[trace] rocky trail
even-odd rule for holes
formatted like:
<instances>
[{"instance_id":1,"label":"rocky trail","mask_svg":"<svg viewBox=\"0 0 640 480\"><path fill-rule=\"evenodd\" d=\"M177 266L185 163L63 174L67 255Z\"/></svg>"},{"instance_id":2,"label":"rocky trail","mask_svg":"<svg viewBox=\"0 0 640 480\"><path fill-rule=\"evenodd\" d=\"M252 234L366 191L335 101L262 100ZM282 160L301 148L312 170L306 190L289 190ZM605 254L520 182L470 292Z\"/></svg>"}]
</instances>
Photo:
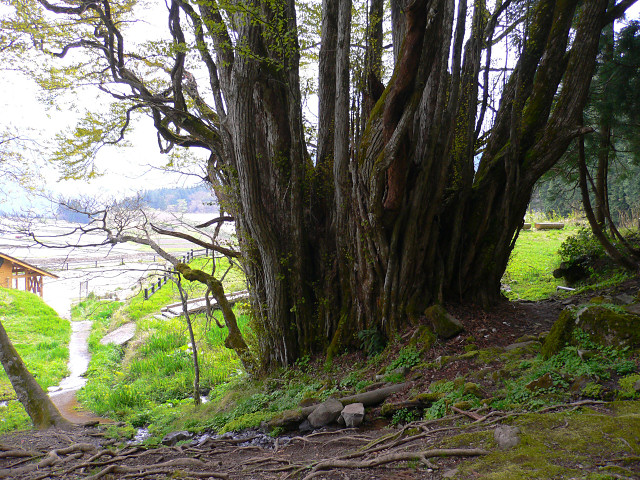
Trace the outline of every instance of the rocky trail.
<instances>
[{"instance_id":1,"label":"rocky trail","mask_svg":"<svg viewBox=\"0 0 640 480\"><path fill-rule=\"evenodd\" d=\"M409 421L394 425L389 420L388 410L414 405L434 382L464 377L492 378L486 371L504 371L504 366L496 361L481 362L464 347L472 339L477 350L501 352L523 351L523 355L534 355L561 312L571 304L582 304L599 295L619 296L639 294L640 282L636 280L611 291L538 302L505 303L488 312L474 306L446 308L464 325L465 333L435 344L428 353L429 365L442 364L437 368L416 368L407 373L406 382L384 400L386 404L368 407L364 423L356 428L345 428L334 424L304 432L297 430L275 437L256 430L217 435L210 432L197 435L177 432L158 447L132 444L125 440L109 438L103 425L78 425L67 431L23 431L0 437L0 478L25 479L207 478L238 479L396 479L491 478L500 479L535 478L640 479L640 401L615 402L575 395L567 402L541 408L534 412L494 410L487 403L479 408L452 406L449 414L440 419ZM492 395L492 384L490 379L481 386L486 396ZM415 328L403 334L407 342L417 334Z\"/></svg>"}]
</instances>

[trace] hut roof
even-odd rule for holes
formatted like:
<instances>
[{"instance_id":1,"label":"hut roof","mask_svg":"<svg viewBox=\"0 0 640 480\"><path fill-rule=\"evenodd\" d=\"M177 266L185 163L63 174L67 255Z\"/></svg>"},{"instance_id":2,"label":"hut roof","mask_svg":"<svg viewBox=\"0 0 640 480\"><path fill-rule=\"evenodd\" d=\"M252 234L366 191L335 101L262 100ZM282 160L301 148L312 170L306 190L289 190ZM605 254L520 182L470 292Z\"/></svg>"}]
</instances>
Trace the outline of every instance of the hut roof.
<instances>
[{"instance_id":1,"label":"hut roof","mask_svg":"<svg viewBox=\"0 0 640 480\"><path fill-rule=\"evenodd\" d=\"M58 276L26 262L15 258L0 252L0 258L7 260L24 268L27 270L30 270L36 273L54 278L59 278Z\"/></svg>"}]
</instances>

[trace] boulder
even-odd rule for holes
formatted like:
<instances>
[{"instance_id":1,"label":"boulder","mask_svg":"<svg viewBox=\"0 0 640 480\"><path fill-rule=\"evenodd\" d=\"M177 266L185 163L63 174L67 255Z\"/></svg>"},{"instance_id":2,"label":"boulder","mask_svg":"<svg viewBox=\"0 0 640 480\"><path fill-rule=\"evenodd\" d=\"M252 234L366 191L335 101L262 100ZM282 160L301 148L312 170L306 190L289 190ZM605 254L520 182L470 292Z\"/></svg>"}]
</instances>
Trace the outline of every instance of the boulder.
<instances>
[{"instance_id":1,"label":"boulder","mask_svg":"<svg viewBox=\"0 0 640 480\"><path fill-rule=\"evenodd\" d=\"M460 321L451 315L440 305L433 305L424 311L427 323L436 336L444 340L452 338L461 333L464 329Z\"/></svg>"},{"instance_id":2,"label":"boulder","mask_svg":"<svg viewBox=\"0 0 640 480\"><path fill-rule=\"evenodd\" d=\"M299 425L298 430L301 432L308 432L313 430L313 428L308 419L306 419Z\"/></svg>"},{"instance_id":3,"label":"boulder","mask_svg":"<svg viewBox=\"0 0 640 480\"><path fill-rule=\"evenodd\" d=\"M547 373L539 378L533 381L524 386L529 390L534 392L538 390L551 388L554 384L550 373Z\"/></svg>"},{"instance_id":4,"label":"boulder","mask_svg":"<svg viewBox=\"0 0 640 480\"><path fill-rule=\"evenodd\" d=\"M344 420L345 426L350 428L357 427L362 424L364 419L365 409L363 403L353 403L345 406L341 413L340 417Z\"/></svg>"},{"instance_id":5,"label":"boulder","mask_svg":"<svg viewBox=\"0 0 640 480\"><path fill-rule=\"evenodd\" d=\"M570 339L574 326L574 312L570 309L566 309L562 311L546 337L541 350L542 357L547 359L556 354L561 350Z\"/></svg>"},{"instance_id":6,"label":"boulder","mask_svg":"<svg viewBox=\"0 0 640 480\"><path fill-rule=\"evenodd\" d=\"M582 391L585 386L592 380L586 375L581 375L574 379L569 388L569 392L573 395L579 395Z\"/></svg>"},{"instance_id":7,"label":"boulder","mask_svg":"<svg viewBox=\"0 0 640 480\"><path fill-rule=\"evenodd\" d=\"M542 356L546 359L558 353L565 345L571 341L573 329L579 328L590 335L592 341L601 345L617 348L631 347L629 348L640 348L640 315L629 312L614 311L597 304L590 304L577 311L569 309L563 310L545 339L541 352Z\"/></svg>"},{"instance_id":8,"label":"boulder","mask_svg":"<svg viewBox=\"0 0 640 480\"><path fill-rule=\"evenodd\" d=\"M266 423L266 428L270 429L277 428L282 428L286 430L296 430L302 421L303 422L307 417L308 413L303 410L297 409L292 410L287 410L276 415Z\"/></svg>"},{"instance_id":9,"label":"boulder","mask_svg":"<svg viewBox=\"0 0 640 480\"><path fill-rule=\"evenodd\" d=\"M635 299L632 296L625 293L623 293L618 295L613 298L613 302L618 305L628 305L634 303Z\"/></svg>"},{"instance_id":10,"label":"boulder","mask_svg":"<svg viewBox=\"0 0 640 480\"><path fill-rule=\"evenodd\" d=\"M177 432L172 432L166 435L163 438L161 443L168 446L175 446L178 442L186 440L190 440L193 436L193 434L187 431L175 431Z\"/></svg>"},{"instance_id":11,"label":"boulder","mask_svg":"<svg viewBox=\"0 0 640 480\"><path fill-rule=\"evenodd\" d=\"M519 438L520 430L518 427L506 426L498 426L494 432L494 438L498 444L499 448L504 449L512 448L516 446L520 443L520 436Z\"/></svg>"},{"instance_id":12,"label":"boulder","mask_svg":"<svg viewBox=\"0 0 640 480\"><path fill-rule=\"evenodd\" d=\"M626 307L626 310L630 313L637 315L640 315L640 303L635 304L631 305L630 305Z\"/></svg>"},{"instance_id":13,"label":"boulder","mask_svg":"<svg viewBox=\"0 0 640 480\"><path fill-rule=\"evenodd\" d=\"M330 424L337 420L343 409L343 404L336 399L330 398L329 399L317 406L314 410L308 417L308 419L312 427L317 428Z\"/></svg>"},{"instance_id":14,"label":"boulder","mask_svg":"<svg viewBox=\"0 0 640 480\"><path fill-rule=\"evenodd\" d=\"M640 347L640 315L615 311L599 306L591 306L578 313L575 325L589 334L592 340L599 344L616 348L623 348L625 347L636 348Z\"/></svg>"}]
</instances>

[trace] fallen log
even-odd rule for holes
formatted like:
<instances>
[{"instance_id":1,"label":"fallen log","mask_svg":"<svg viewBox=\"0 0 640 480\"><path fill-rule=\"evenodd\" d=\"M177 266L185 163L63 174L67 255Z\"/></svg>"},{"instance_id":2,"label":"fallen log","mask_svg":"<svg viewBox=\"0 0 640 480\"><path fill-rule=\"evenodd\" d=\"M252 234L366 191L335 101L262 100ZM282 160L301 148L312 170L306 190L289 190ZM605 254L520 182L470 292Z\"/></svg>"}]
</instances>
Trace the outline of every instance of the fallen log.
<instances>
[{"instance_id":1,"label":"fallen log","mask_svg":"<svg viewBox=\"0 0 640 480\"><path fill-rule=\"evenodd\" d=\"M343 405L354 403L361 403L366 407L380 404L387 398L394 393L401 391L410 386L410 382L404 382L406 383L392 385L378 389L353 395L339 399Z\"/></svg>"}]
</instances>

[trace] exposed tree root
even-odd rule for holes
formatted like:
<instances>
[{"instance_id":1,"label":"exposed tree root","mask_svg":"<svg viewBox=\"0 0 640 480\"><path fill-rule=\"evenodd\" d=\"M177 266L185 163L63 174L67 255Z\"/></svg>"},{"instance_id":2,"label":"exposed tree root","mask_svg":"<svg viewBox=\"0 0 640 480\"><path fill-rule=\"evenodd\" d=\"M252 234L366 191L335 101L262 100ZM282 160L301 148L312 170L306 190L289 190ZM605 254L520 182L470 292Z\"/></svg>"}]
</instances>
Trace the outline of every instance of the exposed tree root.
<instances>
[{"instance_id":1,"label":"exposed tree root","mask_svg":"<svg viewBox=\"0 0 640 480\"><path fill-rule=\"evenodd\" d=\"M122 478L142 478L155 475L172 475L178 470L191 467L196 468L202 468L208 466L200 460L189 458L179 458L152 465L148 465L132 467L121 465L110 465L99 472L86 478L86 480L97 480L109 474L115 474ZM205 478L212 478L229 479L228 475L221 473L210 471L201 472L197 471L189 471L184 473L190 477Z\"/></svg>"},{"instance_id":2,"label":"exposed tree root","mask_svg":"<svg viewBox=\"0 0 640 480\"><path fill-rule=\"evenodd\" d=\"M322 470L341 469L350 469L371 468L376 467L390 463L406 461L419 461L432 468L433 466L428 460L435 457L464 456L474 456L485 455L490 452L482 449L433 449L414 452L398 452L386 454L368 460L356 461L333 459L325 460L318 463L313 466L310 473L302 480L309 480Z\"/></svg>"}]
</instances>

